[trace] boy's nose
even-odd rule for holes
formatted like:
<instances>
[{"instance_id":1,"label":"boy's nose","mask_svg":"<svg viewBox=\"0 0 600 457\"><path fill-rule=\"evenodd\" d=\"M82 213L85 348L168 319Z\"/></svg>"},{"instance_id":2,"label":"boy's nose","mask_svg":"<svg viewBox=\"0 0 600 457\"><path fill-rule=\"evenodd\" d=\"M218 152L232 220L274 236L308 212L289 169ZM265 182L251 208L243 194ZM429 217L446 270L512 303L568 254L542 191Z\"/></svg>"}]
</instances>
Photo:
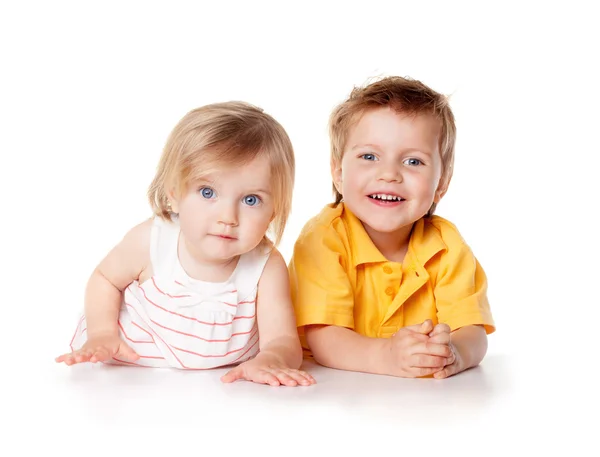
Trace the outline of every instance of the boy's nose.
<instances>
[{"instance_id":1,"label":"boy's nose","mask_svg":"<svg viewBox=\"0 0 600 457\"><path fill-rule=\"evenodd\" d=\"M382 169L379 175L378 179L387 182L402 182L403 180L402 175L400 171L393 167L389 167Z\"/></svg>"}]
</instances>

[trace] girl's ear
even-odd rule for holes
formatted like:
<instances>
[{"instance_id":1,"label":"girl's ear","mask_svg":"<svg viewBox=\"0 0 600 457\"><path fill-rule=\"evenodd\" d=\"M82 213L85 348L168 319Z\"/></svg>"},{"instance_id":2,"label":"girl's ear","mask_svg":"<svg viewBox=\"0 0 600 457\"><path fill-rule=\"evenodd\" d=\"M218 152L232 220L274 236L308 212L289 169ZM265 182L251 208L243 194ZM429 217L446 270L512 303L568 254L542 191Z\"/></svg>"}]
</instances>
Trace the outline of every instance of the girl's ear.
<instances>
[{"instance_id":1,"label":"girl's ear","mask_svg":"<svg viewBox=\"0 0 600 457\"><path fill-rule=\"evenodd\" d=\"M174 189L169 189L171 190L167 191L168 206L171 212L178 214L179 212L179 202L176 196Z\"/></svg>"}]
</instances>

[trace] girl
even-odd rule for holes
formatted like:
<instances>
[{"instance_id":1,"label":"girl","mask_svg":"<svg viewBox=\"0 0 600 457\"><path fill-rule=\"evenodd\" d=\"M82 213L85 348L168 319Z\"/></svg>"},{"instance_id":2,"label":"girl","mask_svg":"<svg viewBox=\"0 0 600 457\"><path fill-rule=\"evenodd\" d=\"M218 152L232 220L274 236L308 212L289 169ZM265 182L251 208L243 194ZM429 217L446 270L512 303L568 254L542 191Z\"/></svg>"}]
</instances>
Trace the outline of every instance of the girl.
<instances>
[{"instance_id":1,"label":"girl","mask_svg":"<svg viewBox=\"0 0 600 457\"><path fill-rule=\"evenodd\" d=\"M300 369L302 355L290 298L288 274L284 259L275 247L281 239L290 210L295 169L294 153L288 136L280 124L260 109L242 102L229 102L205 106L189 112L176 126L168 139L148 194L154 217L132 228L98 265L88 282L85 295L85 309L71 342L71 352L60 356L55 360L70 365L83 362L92 362L187 369L206 369L236 364L222 379L225 383L240 379L273 385L310 385L316 381ZM265 235L270 227L274 236L274 243Z\"/></svg>"}]
</instances>

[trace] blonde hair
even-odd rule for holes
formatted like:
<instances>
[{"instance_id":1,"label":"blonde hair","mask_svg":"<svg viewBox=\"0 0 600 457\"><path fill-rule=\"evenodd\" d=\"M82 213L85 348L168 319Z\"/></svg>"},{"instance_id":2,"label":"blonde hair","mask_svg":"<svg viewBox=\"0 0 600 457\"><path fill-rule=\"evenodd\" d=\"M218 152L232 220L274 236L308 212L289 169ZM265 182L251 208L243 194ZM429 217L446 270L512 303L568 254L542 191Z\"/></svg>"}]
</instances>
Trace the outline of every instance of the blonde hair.
<instances>
[{"instance_id":1,"label":"blonde hair","mask_svg":"<svg viewBox=\"0 0 600 457\"><path fill-rule=\"evenodd\" d=\"M190 111L179 121L170 134L165 145L153 180L148 190L148 198L154 214L166 220L173 220L167 193L172 190L180 195L185 193L189 185L222 166L240 166L260 156L268 157L271 168L272 189L274 201L274 217L269 228L274 237L273 243L277 245L281 240L291 208L295 171L295 162L292 144L284 128L272 117L259 108L244 102L232 101L207 105Z\"/></svg>"},{"instance_id":2,"label":"blonde hair","mask_svg":"<svg viewBox=\"0 0 600 457\"><path fill-rule=\"evenodd\" d=\"M355 87L348 98L334 109L329 120L329 132L331 147L331 164L337 164L341 162L350 130L365 112L372 109L388 106L397 112L412 115L429 114L440 120L441 126L440 142L439 146L442 160L442 174L439 187L445 192L450 182L453 171L456 130L454 116L450 107L448 97L436 92L421 82L410 78L392 76L387 77L363 87ZM336 205L344 198L333 184L333 190ZM427 214L432 215L436 206L435 201Z\"/></svg>"}]
</instances>

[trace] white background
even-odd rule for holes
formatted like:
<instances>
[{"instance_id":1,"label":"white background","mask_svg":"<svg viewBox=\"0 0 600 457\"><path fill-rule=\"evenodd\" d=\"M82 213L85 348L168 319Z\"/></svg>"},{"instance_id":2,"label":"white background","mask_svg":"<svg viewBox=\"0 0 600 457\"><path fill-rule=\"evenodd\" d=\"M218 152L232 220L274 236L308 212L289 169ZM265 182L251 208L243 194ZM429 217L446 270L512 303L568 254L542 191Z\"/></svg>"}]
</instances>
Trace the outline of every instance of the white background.
<instances>
[{"instance_id":1,"label":"white background","mask_svg":"<svg viewBox=\"0 0 600 457\"><path fill-rule=\"evenodd\" d=\"M273 454L359 449L399 454L408 449L428 454L489 453L498 449L592 449L593 418L582 420L583 413L597 411L598 309L598 213L599 122L598 17L587 2L384 2L372 0L361 2L49 2L2 2L0 8L0 182L2 198L0 252L2 295L0 325L3 354L0 416L8 437L0 440L0 454L18 441L20 452L30 448L61 449L62 455L90 452L158 451L165 449L149 431L180 427L167 443L173 449L198 451L218 445ZM280 249L288 261L302 224L331 200L326 125L330 110L347 96L353 86L383 75L411 76L450 96L458 127L455 173L448 193L436 212L455 223L488 273L490 302L498 330L491 337L488 356L480 368L448 381L417 380L418 384L387 378L341 373L314 367L323 382L310 390L269 389L240 383L226 388L218 384L218 372L189 374L58 366L52 359L66 350L81 308L85 282L95 265L129 228L150 215L145 195L167 134L188 110L207 103L236 99L258 104L282 123L296 148L297 172L293 211ZM511 444L514 437L525 437L526 448ZM133 400L137 413L122 406Z\"/></svg>"}]
</instances>

